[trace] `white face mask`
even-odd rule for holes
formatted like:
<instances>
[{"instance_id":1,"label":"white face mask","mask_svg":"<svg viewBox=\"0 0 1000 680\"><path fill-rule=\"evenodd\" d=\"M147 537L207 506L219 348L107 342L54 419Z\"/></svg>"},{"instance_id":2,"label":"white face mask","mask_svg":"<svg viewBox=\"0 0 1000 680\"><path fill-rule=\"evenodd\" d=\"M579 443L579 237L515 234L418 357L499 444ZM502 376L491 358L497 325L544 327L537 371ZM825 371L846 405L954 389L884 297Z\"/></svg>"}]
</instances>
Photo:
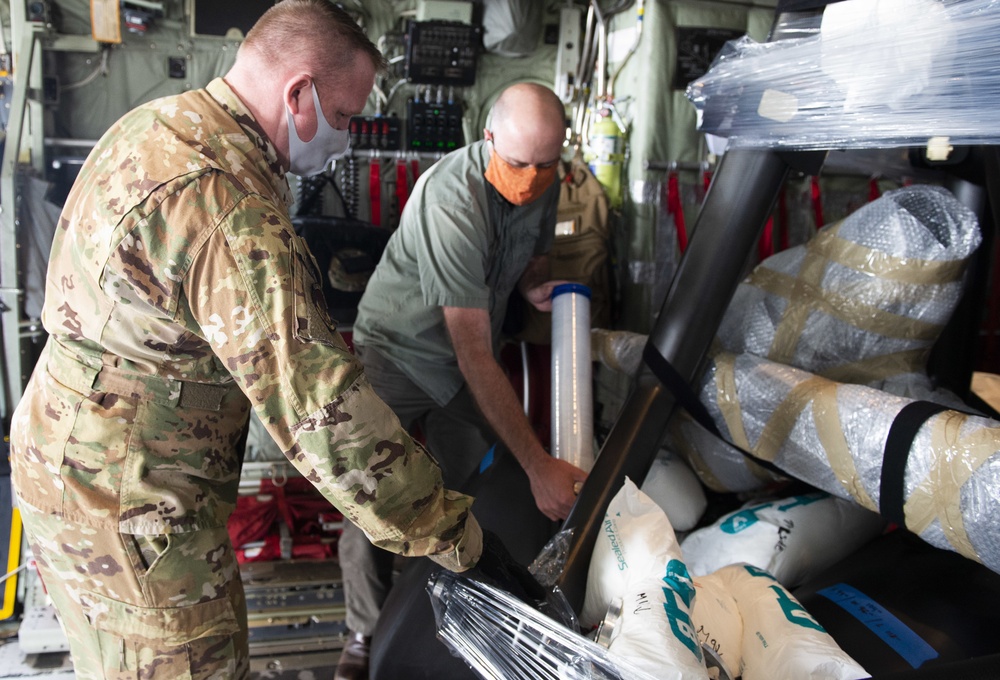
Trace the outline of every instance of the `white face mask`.
<instances>
[{"instance_id":1,"label":"white face mask","mask_svg":"<svg viewBox=\"0 0 1000 680\"><path fill-rule=\"evenodd\" d=\"M339 130L332 127L328 122L322 110L315 85L311 86L317 119L317 130L313 138L307 142L302 141L297 132L290 109L286 106L286 116L288 131L290 171L299 176L309 176L321 173L330 162L343 156L349 150L350 138L349 130Z\"/></svg>"}]
</instances>

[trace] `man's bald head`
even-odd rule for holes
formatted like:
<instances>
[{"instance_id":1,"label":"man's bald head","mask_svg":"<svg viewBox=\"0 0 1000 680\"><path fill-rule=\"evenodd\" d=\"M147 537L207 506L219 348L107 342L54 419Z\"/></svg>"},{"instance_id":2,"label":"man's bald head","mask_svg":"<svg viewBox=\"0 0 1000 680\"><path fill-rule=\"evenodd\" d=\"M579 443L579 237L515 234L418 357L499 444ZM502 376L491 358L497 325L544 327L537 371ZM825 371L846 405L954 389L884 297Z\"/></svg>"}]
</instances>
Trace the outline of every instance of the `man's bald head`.
<instances>
[{"instance_id":1,"label":"man's bald head","mask_svg":"<svg viewBox=\"0 0 1000 680\"><path fill-rule=\"evenodd\" d=\"M534 83L518 83L504 90L493 106L487 138L492 140L499 153L510 160L527 165L548 163L558 158L566 137L566 116L563 104L551 89Z\"/></svg>"}]
</instances>

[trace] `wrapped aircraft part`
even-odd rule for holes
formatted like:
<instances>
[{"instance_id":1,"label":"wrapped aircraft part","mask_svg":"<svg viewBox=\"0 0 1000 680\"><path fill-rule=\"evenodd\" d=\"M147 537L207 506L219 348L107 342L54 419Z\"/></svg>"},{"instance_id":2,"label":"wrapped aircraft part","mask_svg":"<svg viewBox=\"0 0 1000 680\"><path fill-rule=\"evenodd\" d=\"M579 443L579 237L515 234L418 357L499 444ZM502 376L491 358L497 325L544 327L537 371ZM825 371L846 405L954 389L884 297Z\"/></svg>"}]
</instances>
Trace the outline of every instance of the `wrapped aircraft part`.
<instances>
[{"instance_id":1,"label":"wrapped aircraft part","mask_svg":"<svg viewBox=\"0 0 1000 680\"><path fill-rule=\"evenodd\" d=\"M600 363L615 371L631 375L636 372L642 360L643 350L648 340L648 335L628 331L593 328L590 335L591 359Z\"/></svg>"},{"instance_id":2,"label":"wrapped aircraft part","mask_svg":"<svg viewBox=\"0 0 1000 680\"><path fill-rule=\"evenodd\" d=\"M448 571L441 571L429 580L427 588L431 599L440 638L477 673L488 680L507 680L511 678L531 678L541 680L653 680L656 679L586 638L570 630L502 590Z\"/></svg>"},{"instance_id":3,"label":"wrapped aircraft part","mask_svg":"<svg viewBox=\"0 0 1000 680\"><path fill-rule=\"evenodd\" d=\"M687 86L687 95L698 111L699 130L727 138L732 146L809 149L927 146L929 156L954 144L995 144L1000 136L1000 109L995 104L1000 82L1000 70L996 69L995 37L1000 29L1000 4L995 0L849 0L826 6L819 35L760 43L744 38L728 43L707 73Z\"/></svg>"},{"instance_id":4,"label":"wrapped aircraft part","mask_svg":"<svg viewBox=\"0 0 1000 680\"><path fill-rule=\"evenodd\" d=\"M1000 573L1000 538L995 529L1000 503L1000 422L939 407L940 411L921 421L902 459L888 454L887 440L901 410L925 404L860 385L838 383L795 368L747 354L717 354L706 375L700 397L725 440L815 487L885 515L896 515L907 528L935 547L955 551ZM716 453L708 446L697 453L702 459L711 459Z\"/></svg>"},{"instance_id":5,"label":"wrapped aircraft part","mask_svg":"<svg viewBox=\"0 0 1000 680\"><path fill-rule=\"evenodd\" d=\"M976 217L943 188L929 186L913 186L889 192L820 232L809 242L765 259L738 288L720 325L717 346L734 354L749 353L798 367L837 381L864 384L907 398L929 400L961 409L961 401L949 392L934 389L925 373L926 356L961 297L965 266L981 240ZM768 486L782 478L748 459L682 413L671 424L672 447L686 457L704 484L716 491L752 491Z\"/></svg>"},{"instance_id":6,"label":"wrapped aircraft part","mask_svg":"<svg viewBox=\"0 0 1000 680\"><path fill-rule=\"evenodd\" d=\"M709 431L683 411L679 411L671 420L668 431L668 444L687 461L702 483L709 489L719 492L748 492L781 485L788 481L788 476L778 474L758 464L739 450Z\"/></svg>"},{"instance_id":7,"label":"wrapped aircraft part","mask_svg":"<svg viewBox=\"0 0 1000 680\"><path fill-rule=\"evenodd\" d=\"M966 263L982 240L976 216L942 187L912 186L889 192L855 211L841 222L820 230L809 242L767 258L738 287L718 331L719 344L725 352L753 354L810 371L837 381L865 384L889 391L914 390L922 383L929 383L924 375L927 356L962 295Z\"/></svg>"}]
</instances>

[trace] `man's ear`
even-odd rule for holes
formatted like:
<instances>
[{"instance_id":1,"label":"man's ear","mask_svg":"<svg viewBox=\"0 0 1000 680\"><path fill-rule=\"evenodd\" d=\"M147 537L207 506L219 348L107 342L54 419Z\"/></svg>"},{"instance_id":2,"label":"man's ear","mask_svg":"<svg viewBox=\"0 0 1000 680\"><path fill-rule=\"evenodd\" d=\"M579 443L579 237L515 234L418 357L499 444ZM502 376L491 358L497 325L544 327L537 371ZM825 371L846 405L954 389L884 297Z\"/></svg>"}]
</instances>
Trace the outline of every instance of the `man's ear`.
<instances>
[{"instance_id":1,"label":"man's ear","mask_svg":"<svg viewBox=\"0 0 1000 680\"><path fill-rule=\"evenodd\" d=\"M303 113L302 108L303 104L311 109L313 100L311 94L310 88L314 86L312 78L305 74L297 74L287 80L283 89L283 100L286 107L294 116Z\"/></svg>"},{"instance_id":2,"label":"man's ear","mask_svg":"<svg viewBox=\"0 0 1000 680\"><path fill-rule=\"evenodd\" d=\"M484 128L483 131L483 135L485 140L491 142L492 142L493 137L492 133L488 128Z\"/></svg>"}]
</instances>

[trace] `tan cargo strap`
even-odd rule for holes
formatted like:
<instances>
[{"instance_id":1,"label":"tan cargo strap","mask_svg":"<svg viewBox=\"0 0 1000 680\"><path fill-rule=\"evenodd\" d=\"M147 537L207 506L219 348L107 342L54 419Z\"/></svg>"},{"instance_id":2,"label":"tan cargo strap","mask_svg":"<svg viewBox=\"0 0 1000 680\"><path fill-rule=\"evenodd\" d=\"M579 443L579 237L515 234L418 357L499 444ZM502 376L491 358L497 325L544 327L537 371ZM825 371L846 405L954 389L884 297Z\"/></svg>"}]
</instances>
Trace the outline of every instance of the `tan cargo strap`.
<instances>
[{"instance_id":1,"label":"tan cargo strap","mask_svg":"<svg viewBox=\"0 0 1000 680\"><path fill-rule=\"evenodd\" d=\"M136 399L143 399L167 406L205 410L220 411L225 398L232 390L237 389L235 383L224 385L184 381L155 375L143 374L102 363L98 358L76 354L54 339L50 339L47 366L49 373L59 382L83 394L89 394L95 391L115 394Z\"/></svg>"}]
</instances>

